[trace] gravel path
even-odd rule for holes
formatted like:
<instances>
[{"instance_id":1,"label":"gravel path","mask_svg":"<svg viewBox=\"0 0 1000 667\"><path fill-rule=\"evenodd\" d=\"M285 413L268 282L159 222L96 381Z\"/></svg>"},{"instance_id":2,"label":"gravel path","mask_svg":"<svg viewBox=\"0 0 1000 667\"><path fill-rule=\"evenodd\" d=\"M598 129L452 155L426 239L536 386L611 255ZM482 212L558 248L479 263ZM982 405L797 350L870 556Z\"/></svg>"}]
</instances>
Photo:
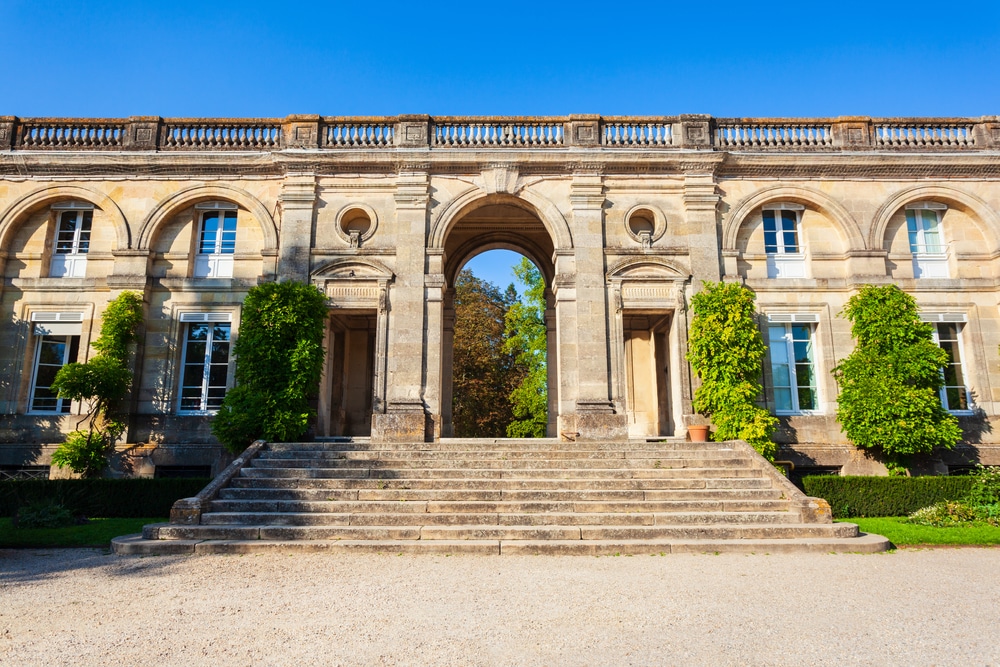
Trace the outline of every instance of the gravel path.
<instances>
[{"instance_id":1,"label":"gravel path","mask_svg":"<svg viewBox=\"0 0 1000 667\"><path fill-rule=\"evenodd\" d=\"M0 551L0 666L61 665L179 665L679 665L983 665L1000 664L1000 549L911 550L879 555L672 555L664 557L491 557L359 555L279 555L119 558L94 550Z\"/></svg>"}]
</instances>

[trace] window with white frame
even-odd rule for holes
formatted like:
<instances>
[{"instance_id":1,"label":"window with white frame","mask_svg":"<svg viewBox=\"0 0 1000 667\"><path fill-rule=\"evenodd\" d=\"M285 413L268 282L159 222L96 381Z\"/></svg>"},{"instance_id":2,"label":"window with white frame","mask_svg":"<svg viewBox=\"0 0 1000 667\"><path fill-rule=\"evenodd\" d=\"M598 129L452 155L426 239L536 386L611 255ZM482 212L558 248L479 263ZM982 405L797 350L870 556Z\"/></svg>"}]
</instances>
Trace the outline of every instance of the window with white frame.
<instances>
[{"instance_id":1,"label":"window with white frame","mask_svg":"<svg viewBox=\"0 0 1000 667\"><path fill-rule=\"evenodd\" d=\"M914 278L945 278L949 276L948 267L947 246L944 242L941 227L941 217L948 206L935 202L923 202L907 205L905 212L910 250L913 257Z\"/></svg>"},{"instance_id":2,"label":"window with white frame","mask_svg":"<svg viewBox=\"0 0 1000 667\"><path fill-rule=\"evenodd\" d=\"M28 411L34 413L70 413L71 400L58 397L51 387L55 376L62 367L77 360L79 349L83 315L77 312L66 313L56 312L33 312L30 318L34 328L35 348L28 407Z\"/></svg>"},{"instance_id":3,"label":"window with white frame","mask_svg":"<svg viewBox=\"0 0 1000 667\"><path fill-rule=\"evenodd\" d=\"M762 210L764 234L764 247L767 259L768 278L798 278L805 277L805 256L801 246L800 231L801 213L805 208L797 204L773 204Z\"/></svg>"},{"instance_id":4,"label":"window with white frame","mask_svg":"<svg viewBox=\"0 0 1000 667\"><path fill-rule=\"evenodd\" d=\"M51 277L85 277L87 255L89 251L93 216L93 209L92 205L76 202L60 202L52 207L56 217L56 229L50 271Z\"/></svg>"},{"instance_id":5,"label":"window with white frame","mask_svg":"<svg viewBox=\"0 0 1000 667\"><path fill-rule=\"evenodd\" d=\"M180 389L179 413L209 413L219 410L228 387L231 332L230 313L183 313L181 317L183 336Z\"/></svg>"},{"instance_id":6,"label":"window with white frame","mask_svg":"<svg viewBox=\"0 0 1000 667\"><path fill-rule=\"evenodd\" d=\"M920 318L933 324L933 341L948 353L948 361L942 369L943 385L940 391L942 406L950 412L963 413L970 412L973 408L963 364L964 358L961 338L966 316L960 313L922 313Z\"/></svg>"},{"instance_id":7,"label":"window with white frame","mask_svg":"<svg viewBox=\"0 0 1000 667\"><path fill-rule=\"evenodd\" d=\"M814 339L817 316L813 314L774 314L768 316L768 342L775 409L777 414L796 414L818 410L818 397Z\"/></svg>"},{"instance_id":8,"label":"window with white frame","mask_svg":"<svg viewBox=\"0 0 1000 667\"><path fill-rule=\"evenodd\" d=\"M232 277L236 244L238 206L227 202L198 203L195 208L199 213L199 227L194 272L194 277L221 278Z\"/></svg>"}]
</instances>

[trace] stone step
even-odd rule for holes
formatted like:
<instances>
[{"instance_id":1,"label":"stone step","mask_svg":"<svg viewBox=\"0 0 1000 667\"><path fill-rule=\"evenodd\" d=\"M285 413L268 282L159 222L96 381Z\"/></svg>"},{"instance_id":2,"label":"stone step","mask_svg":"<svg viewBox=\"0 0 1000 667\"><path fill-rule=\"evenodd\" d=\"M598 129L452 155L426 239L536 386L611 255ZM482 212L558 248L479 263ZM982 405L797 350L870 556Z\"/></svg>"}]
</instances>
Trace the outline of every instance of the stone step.
<instances>
[{"instance_id":1,"label":"stone step","mask_svg":"<svg viewBox=\"0 0 1000 667\"><path fill-rule=\"evenodd\" d=\"M739 467L750 467L750 458L733 456L710 458L679 458L657 457L643 458L605 457L583 458L574 457L540 458L487 458L425 457L408 459L362 458L324 458L320 459L282 458L255 459L251 464L253 468L266 469L294 468L301 469L389 468L394 469L425 468L443 468L510 469L548 467L555 465L566 468L596 468L600 469L641 468L657 469Z\"/></svg>"},{"instance_id":2,"label":"stone step","mask_svg":"<svg viewBox=\"0 0 1000 667\"><path fill-rule=\"evenodd\" d=\"M304 451L299 450L261 451L256 461L303 461L310 465L330 461L355 460L488 460L546 460L579 459L614 460L622 459L653 462L660 459L710 460L735 458L749 463L749 458L731 450L663 450L655 448L646 449L573 451L557 450L514 451L498 450L471 451L467 450L368 450Z\"/></svg>"},{"instance_id":3,"label":"stone step","mask_svg":"<svg viewBox=\"0 0 1000 667\"><path fill-rule=\"evenodd\" d=\"M583 469L598 477L627 471L632 478L740 478L761 477L761 471L748 467L672 467L650 468L624 465L586 465L580 461L561 461L560 464L569 467L554 469L547 467L553 464L547 461L515 462L496 462L510 465L496 465L467 468L451 461L453 467L445 468L416 465L412 466L382 465L381 461L368 462L352 461L344 467L244 467L240 474L245 477L268 478L335 478L345 476L345 471L365 471L349 476L386 477L390 478L413 477L462 477L466 475L480 477L495 471L514 470L524 470L521 475L558 477L569 476L571 471ZM537 475L536 470L547 471Z\"/></svg>"},{"instance_id":4,"label":"stone step","mask_svg":"<svg viewBox=\"0 0 1000 667\"><path fill-rule=\"evenodd\" d=\"M323 488L354 489L481 490L663 490L675 480L651 479L599 479L595 480L565 479L422 479L395 480L362 478L358 479L308 480L312 482L324 482ZM220 499L248 498L251 490L299 491L313 495L308 497L291 495L262 495L261 498L319 500L320 489L299 487L290 479L234 478L234 486L220 490ZM769 489L718 489L711 492L744 497L767 497L778 498L782 492ZM702 489L679 490L674 493L679 494L688 491L696 496L708 493Z\"/></svg>"},{"instance_id":5,"label":"stone step","mask_svg":"<svg viewBox=\"0 0 1000 667\"><path fill-rule=\"evenodd\" d=\"M879 535L863 534L856 538L730 539L588 540L345 540L310 540L290 541L223 539L146 540L140 534L112 539L112 552L121 555L247 554L254 553L306 553L437 554L594 556L665 555L673 553L745 554L816 553L875 553L884 551L890 547L889 541Z\"/></svg>"},{"instance_id":6,"label":"stone step","mask_svg":"<svg viewBox=\"0 0 1000 667\"><path fill-rule=\"evenodd\" d=\"M230 482L230 488L239 489L337 489L341 490L364 489L390 489L411 488L415 490L426 489L431 490L442 488L434 484L420 484L420 482L432 482L438 479L454 479L453 477L404 479L376 478L280 478L234 477ZM669 479L661 478L651 478L640 480L649 482L649 488L664 491L713 489L722 490L771 490L770 480L762 477L755 478L734 478L724 479L702 478ZM462 490L469 488L457 483L452 487L446 486L441 490ZM497 487L487 487L483 490L495 490ZM373 484L359 484L362 482L376 482ZM556 483L555 488L565 488ZM555 475L549 479L557 479Z\"/></svg>"},{"instance_id":7,"label":"stone step","mask_svg":"<svg viewBox=\"0 0 1000 667\"><path fill-rule=\"evenodd\" d=\"M650 540L677 539L683 540L742 539L850 538L859 535L855 524L789 524L741 524L638 526L574 526L552 525L539 526L461 525L342 526L208 525L189 526L165 524L155 524L144 527L143 535L148 539L275 540L321 540L344 539L373 540Z\"/></svg>"},{"instance_id":8,"label":"stone step","mask_svg":"<svg viewBox=\"0 0 1000 667\"><path fill-rule=\"evenodd\" d=\"M550 501L546 502L482 501L418 501L414 502L334 500L275 500L246 499L210 501L208 512L312 512L329 513L346 512L350 513L363 512L382 513L386 512L435 513L491 512L495 513L514 512L596 512L621 513L687 511L728 511L732 512L783 511L789 508L789 500L681 500L659 501Z\"/></svg>"},{"instance_id":9,"label":"stone step","mask_svg":"<svg viewBox=\"0 0 1000 667\"><path fill-rule=\"evenodd\" d=\"M365 451L390 450L403 452L415 450L432 451L473 451L480 450L521 452L537 450L578 451L623 451L649 449L671 450L678 449L710 451L721 449L733 450L729 443L693 443L683 439L640 440L588 442L572 442L546 438L525 439L444 439L434 442L408 442L387 444L366 442L317 442L295 443L269 443L264 451L279 452L295 451L308 452Z\"/></svg>"},{"instance_id":10,"label":"stone step","mask_svg":"<svg viewBox=\"0 0 1000 667\"><path fill-rule=\"evenodd\" d=\"M211 512L202 515L202 525L336 526L355 526L468 525L530 526L548 525L567 526L581 525L620 526L712 525L723 524L790 524L799 522L798 514L788 512L719 512L618 513L493 513L389 513L247 512Z\"/></svg>"}]
</instances>

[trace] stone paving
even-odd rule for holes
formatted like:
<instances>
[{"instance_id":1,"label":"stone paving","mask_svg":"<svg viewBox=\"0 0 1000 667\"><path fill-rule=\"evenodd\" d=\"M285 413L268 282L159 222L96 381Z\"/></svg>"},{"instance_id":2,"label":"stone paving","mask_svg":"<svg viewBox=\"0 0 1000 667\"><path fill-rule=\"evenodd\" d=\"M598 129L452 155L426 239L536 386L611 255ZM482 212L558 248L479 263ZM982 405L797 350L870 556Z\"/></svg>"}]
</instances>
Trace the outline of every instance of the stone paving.
<instances>
[{"instance_id":1,"label":"stone paving","mask_svg":"<svg viewBox=\"0 0 1000 667\"><path fill-rule=\"evenodd\" d=\"M999 550L992 549L903 550L879 555L687 555L616 557L487 557L434 555L264 554L229 556L120 558L95 550L0 550L0 665L187 665L824 665L1000 665Z\"/></svg>"}]
</instances>

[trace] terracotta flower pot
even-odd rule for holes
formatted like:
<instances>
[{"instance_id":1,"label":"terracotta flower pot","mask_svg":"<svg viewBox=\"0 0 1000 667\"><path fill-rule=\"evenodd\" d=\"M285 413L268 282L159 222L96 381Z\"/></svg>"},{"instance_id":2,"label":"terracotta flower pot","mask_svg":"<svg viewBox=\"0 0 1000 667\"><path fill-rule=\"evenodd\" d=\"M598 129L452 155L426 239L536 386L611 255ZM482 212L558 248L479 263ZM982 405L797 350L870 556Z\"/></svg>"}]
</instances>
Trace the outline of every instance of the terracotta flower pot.
<instances>
[{"instance_id":1,"label":"terracotta flower pot","mask_svg":"<svg viewBox=\"0 0 1000 667\"><path fill-rule=\"evenodd\" d=\"M688 428L688 434L691 442L706 442L709 429L709 425L690 425Z\"/></svg>"}]
</instances>

